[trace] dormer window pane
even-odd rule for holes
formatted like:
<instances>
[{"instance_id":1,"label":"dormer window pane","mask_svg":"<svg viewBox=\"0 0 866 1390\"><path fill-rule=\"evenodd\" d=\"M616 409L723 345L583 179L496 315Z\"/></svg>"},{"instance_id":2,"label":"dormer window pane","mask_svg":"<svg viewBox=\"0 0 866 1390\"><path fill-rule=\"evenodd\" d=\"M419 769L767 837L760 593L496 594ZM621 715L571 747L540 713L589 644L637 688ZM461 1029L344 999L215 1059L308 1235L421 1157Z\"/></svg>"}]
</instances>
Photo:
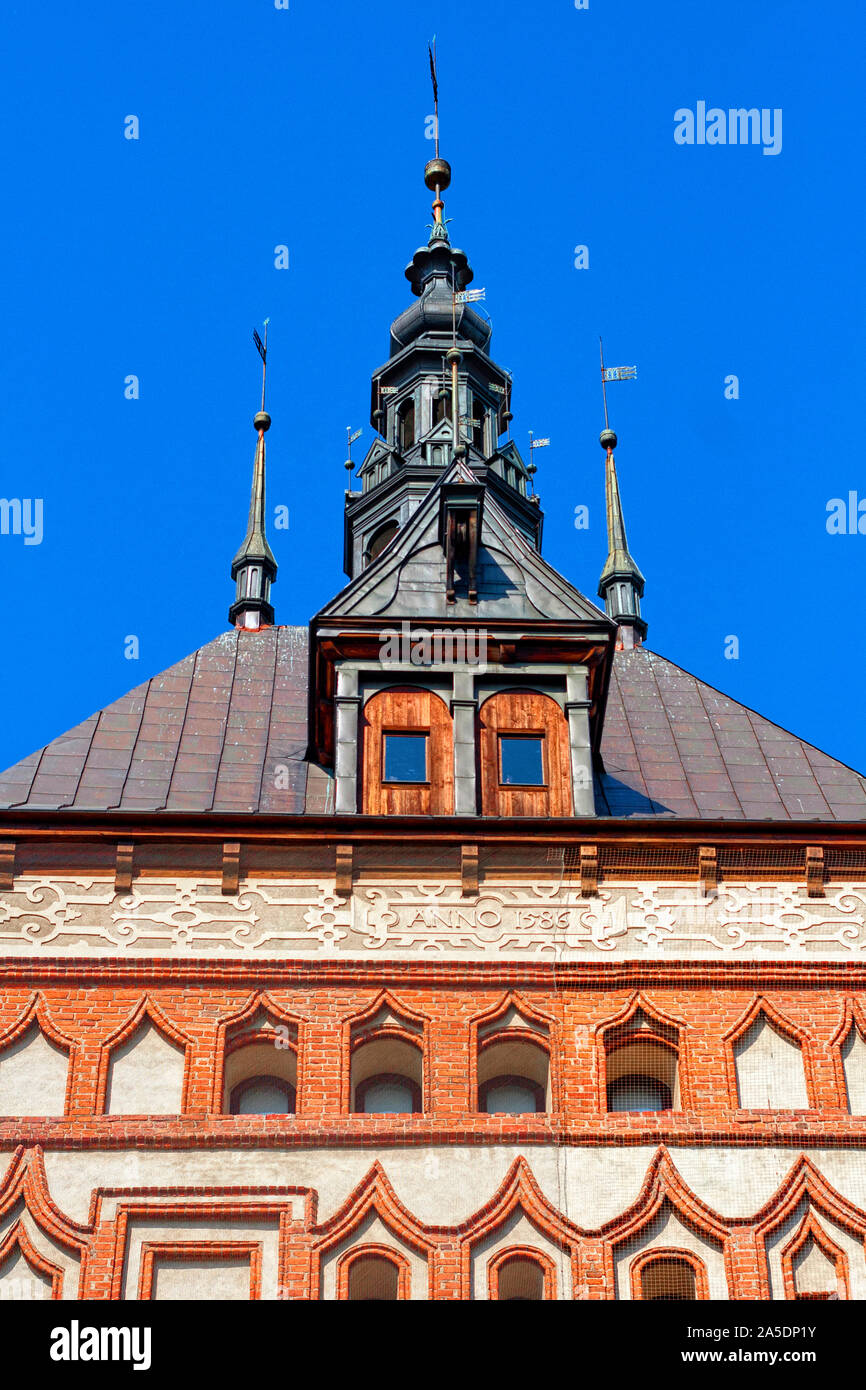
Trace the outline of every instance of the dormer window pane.
<instances>
[{"instance_id":1,"label":"dormer window pane","mask_svg":"<svg viewBox=\"0 0 866 1390\"><path fill-rule=\"evenodd\" d=\"M384 758L383 781L387 783L425 783L427 779L427 745L428 735L424 733L385 733L384 738Z\"/></svg>"},{"instance_id":2,"label":"dormer window pane","mask_svg":"<svg viewBox=\"0 0 866 1390\"><path fill-rule=\"evenodd\" d=\"M500 781L502 785L545 786L542 749L543 737L534 735L510 735L500 735Z\"/></svg>"}]
</instances>

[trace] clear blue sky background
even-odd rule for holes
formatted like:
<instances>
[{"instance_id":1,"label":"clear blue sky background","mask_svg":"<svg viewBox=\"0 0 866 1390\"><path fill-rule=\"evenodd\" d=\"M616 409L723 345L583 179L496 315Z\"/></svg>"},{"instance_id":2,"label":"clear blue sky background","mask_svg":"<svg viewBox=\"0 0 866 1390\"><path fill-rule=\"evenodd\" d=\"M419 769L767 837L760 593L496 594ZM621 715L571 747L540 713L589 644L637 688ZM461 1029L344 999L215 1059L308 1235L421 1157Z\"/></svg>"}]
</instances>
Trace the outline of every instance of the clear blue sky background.
<instances>
[{"instance_id":1,"label":"clear blue sky background","mask_svg":"<svg viewBox=\"0 0 866 1390\"><path fill-rule=\"evenodd\" d=\"M494 323L493 353L516 377L514 434L523 446L530 428L554 441L539 458L547 559L592 597L605 553L597 336L603 331L610 364L639 364L638 382L611 388L631 547L646 576L651 647L853 765L866 768L862 602L866 536L828 536L827 500L866 486L859 435L863 417L862 11L855 0L730 0L719 6L595 0L582 12L569 0L429 0L291 0L288 12L265 0L148 0L147 4L27 2L5 8L0 72L4 186L0 347L3 438L0 496L44 498L45 534L40 547L0 536L5 611L0 708L0 766L8 765L225 630L232 589L228 566L245 528L260 376L250 330L271 315L269 502L290 507L290 531L271 534L281 571L273 594L279 623L302 623L341 587L345 425L369 427L369 374L387 354L388 324L412 298L402 274L431 217L423 178L429 93L424 42L438 31L442 82L442 150L455 169L447 207L453 239L469 253ZM783 149L676 146L673 112L697 104L783 108ZM590 246L590 270L573 269L574 245ZM274 270L274 246L290 246L290 270ZM574 530L576 505L590 506L590 531ZM726 374L740 376L740 400L723 398ZM140 116L140 140L123 139L126 115ZM141 380L140 400L123 399L128 373ZM124 659L126 635L139 636L140 660ZM740 660L723 658L729 634L740 638Z\"/></svg>"}]
</instances>

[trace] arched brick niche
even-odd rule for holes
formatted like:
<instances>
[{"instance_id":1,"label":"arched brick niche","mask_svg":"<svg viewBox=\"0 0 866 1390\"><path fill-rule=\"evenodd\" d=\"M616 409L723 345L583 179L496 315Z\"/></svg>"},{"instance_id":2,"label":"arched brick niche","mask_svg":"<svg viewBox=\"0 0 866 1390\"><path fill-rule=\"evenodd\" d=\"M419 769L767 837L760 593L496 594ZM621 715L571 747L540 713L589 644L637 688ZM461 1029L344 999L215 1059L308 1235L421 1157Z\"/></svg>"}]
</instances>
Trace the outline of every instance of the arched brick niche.
<instances>
[{"instance_id":1,"label":"arched brick niche","mask_svg":"<svg viewBox=\"0 0 866 1390\"><path fill-rule=\"evenodd\" d=\"M705 1263L694 1252L678 1249L654 1249L640 1256L631 1264L632 1299L647 1301L703 1301L709 1298L707 1273Z\"/></svg>"},{"instance_id":2,"label":"arched brick niche","mask_svg":"<svg viewBox=\"0 0 866 1390\"><path fill-rule=\"evenodd\" d=\"M479 742L481 805L482 814L495 816L564 817L572 815L571 768L567 720L562 709L551 697L534 690L514 689L498 692L486 699L479 712Z\"/></svg>"},{"instance_id":3,"label":"arched brick niche","mask_svg":"<svg viewBox=\"0 0 866 1390\"><path fill-rule=\"evenodd\" d=\"M374 694L363 708L362 807L365 813L383 815L451 815L454 809L453 739L451 716L444 701L429 690L412 687L397 687Z\"/></svg>"}]
</instances>

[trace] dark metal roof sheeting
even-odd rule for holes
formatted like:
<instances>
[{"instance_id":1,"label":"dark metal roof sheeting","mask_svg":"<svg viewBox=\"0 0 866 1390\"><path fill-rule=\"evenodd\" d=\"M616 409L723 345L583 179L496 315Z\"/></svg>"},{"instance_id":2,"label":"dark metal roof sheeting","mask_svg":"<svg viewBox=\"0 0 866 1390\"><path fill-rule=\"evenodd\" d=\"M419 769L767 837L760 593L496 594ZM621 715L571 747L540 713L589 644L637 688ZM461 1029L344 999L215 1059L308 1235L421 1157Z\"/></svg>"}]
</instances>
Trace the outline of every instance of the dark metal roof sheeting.
<instances>
[{"instance_id":1,"label":"dark metal roof sheeting","mask_svg":"<svg viewBox=\"0 0 866 1390\"><path fill-rule=\"evenodd\" d=\"M227 632L0 775L0 806L4 809L263 814L322 814L334 809L330 777L307 763L308 629L283 627ZM862 776L644 648L616 653L602 747L605 770L595 791L599 815L613 817L664 817L782 821L813 820L866 821L866 782Z\"/></svg>"}]
</instances>

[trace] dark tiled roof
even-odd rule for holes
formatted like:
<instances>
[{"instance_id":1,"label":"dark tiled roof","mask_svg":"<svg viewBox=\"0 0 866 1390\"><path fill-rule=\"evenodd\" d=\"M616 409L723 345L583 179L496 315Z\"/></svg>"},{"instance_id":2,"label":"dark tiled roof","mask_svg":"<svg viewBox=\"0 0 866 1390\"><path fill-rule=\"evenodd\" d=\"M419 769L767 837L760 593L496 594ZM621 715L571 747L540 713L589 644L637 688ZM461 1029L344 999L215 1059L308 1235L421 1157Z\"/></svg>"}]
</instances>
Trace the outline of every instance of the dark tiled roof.
<instances>
[{"instance_id":1,"label":"dark tiled roof","mask_svg":"<svg viewBox=\"0 0 866 1390\"><path fill-rule=\"evenodd\" d=\"M302 814L305 808L308 663L307 629L282 627L250 632L235 630L227 632L0 776L0 806L108 811L150 811Z\"/></svg>"},{"instance_id":2,"label":"dark tiled roof","mask_svg":"<svg viewBox=\"0 0 866 1390\"><path fill-rule=\"evenodd\" d=\"M609 696L602 747L605 770L597 798L600 813L614 816L671 815L690 818L765 820L866 820L866 780L859 774L645 648L616 654Z\"/></svg>"},{"instance_id":3,"label":"dark tiled roof","mask_svg":"<svg viewBox=\"0 0 866 1390\"><path fill-rule=\"evenodd\" d=\"M327 814L333 810L332 780L306 761L308 673L308 629L284 627L226 633L0 775L0 808L300 814ZM605 770L597 791L598 813L614 817L669 816L705 819L795 820L866 820L866 782L860 775L644 648L616 654L602 746Z\"/></svg>"}]
</instances>

